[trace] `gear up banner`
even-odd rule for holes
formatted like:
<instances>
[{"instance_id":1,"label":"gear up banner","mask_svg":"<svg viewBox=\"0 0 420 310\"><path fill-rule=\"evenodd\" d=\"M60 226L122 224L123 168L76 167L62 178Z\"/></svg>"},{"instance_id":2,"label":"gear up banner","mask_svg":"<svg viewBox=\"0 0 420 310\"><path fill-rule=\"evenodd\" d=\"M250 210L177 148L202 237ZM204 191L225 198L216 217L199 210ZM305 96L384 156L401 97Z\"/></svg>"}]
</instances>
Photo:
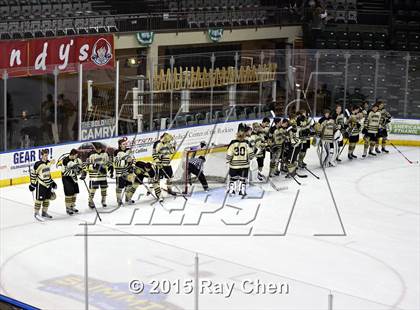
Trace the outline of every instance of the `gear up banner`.
<instances>
[{"instance_id":1,"label":"gear up banner","mask_svg":"<svg viewBox=\"0 0 420 310\"><path fill-rule=\"evenodd\" d=\"M82 63L85 70L88 69L113 68L115 64L114 43L113 35L95 35L91 36L79 36L55 38L44 38L29 40L0 41L0 71L6 70L9 76L15 77L19 76L38 75L52 73L55 67L62 72L77 72L77 64Z\"/></svg>"}]
</instances>

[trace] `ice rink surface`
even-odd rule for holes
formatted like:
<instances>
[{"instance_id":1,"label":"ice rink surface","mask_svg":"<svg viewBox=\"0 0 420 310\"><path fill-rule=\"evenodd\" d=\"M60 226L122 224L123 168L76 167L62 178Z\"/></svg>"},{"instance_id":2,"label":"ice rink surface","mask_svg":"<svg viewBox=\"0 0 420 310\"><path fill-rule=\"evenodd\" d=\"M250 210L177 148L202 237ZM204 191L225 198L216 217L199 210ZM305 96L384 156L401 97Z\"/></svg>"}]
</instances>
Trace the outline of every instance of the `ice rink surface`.
<instances>
[{"instance_id":1,"label":"ice rink surface","mask_svg":"<svg viewBox=\"0 0 420 310\"><path fill-rule=\"evenodd\" d=\"M301 186L283 176L274 179L275 186L285 188L277 192L270 184L256 184L248 188L248 198L226 197L223 189L215 187L206 195L198 185L191 197L166 197L162 206L153 203L153 198L142 195L135 205L116 208L115 184L110 184L107 210L100 208L102 222L95 221L95 212L87 208L87 193L82 183L77 203L80 214L70 217L65 214L62 184L58 179L57 199L51 203L50 212L55 219L42 223L34 220L32 197L27 184L0 189L0 234L1 254L0 293L44 309L84 309L84 223L88 223L88 249L89 299L90 309L194 309L194 292L191 288L197 254L199 265L199 309L271 310L275 309L306 310L328 309L328 294L332 295L332 309L364 310L369 309L420 309L420 168L418 164L410 164L391 147L390 154L381 154L375 158L359 159L349 162L343 153L343 163L325 170L332 190L334 203L323 172L318 163L315 150L311 147L306 161L319 180L304 171L309 177L299 179ZM420 148L400 147L411 160L420 160ZM142 293L131 292L137 288L131 280L139 280L144 284ZM94 200L100 205L99 190ZM355 153L361 155L361 145Z\"/></svg>"}]
</instances>

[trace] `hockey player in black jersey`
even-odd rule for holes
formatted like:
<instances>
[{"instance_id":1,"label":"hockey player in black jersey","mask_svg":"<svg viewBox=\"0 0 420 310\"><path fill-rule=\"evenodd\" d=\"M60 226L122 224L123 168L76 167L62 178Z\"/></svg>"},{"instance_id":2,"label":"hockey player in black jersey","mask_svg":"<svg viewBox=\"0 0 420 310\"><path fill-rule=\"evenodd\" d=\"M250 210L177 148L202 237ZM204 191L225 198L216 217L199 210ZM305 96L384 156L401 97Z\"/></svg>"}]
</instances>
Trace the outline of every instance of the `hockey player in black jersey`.
<instances>
[{"instance_id":1,"label":"hockey player in black jersey","mask_svg":"<svg viewBox=\"0 0 420 310\"><path fill-rule=\"evenodd\" d=\"M78 179L78 175L80 175L82 171L82 161L78 157L78 152L76 149L72 149L69 154L64 156L62 160L58 162L58 165L61 166L62 176L62 181L64 190L65 198L66 213L71 216L79 211L75 208L76 197L79 192Z\"/></svg>"},{"instance_id":2,"label":"hockey player in black jersey","mask_svg":"<svg viewBox=\"0 0 420 310\"><path fill-rule=\"evenodd\" d=\"M386 145L388 138L388 128L389 124L391 121L391 115L385 108L385 103L382 101L378 101L379 106L379 110L381 114L380 123L378 134L378 138L383 140L382 141L381 145L382 147L380 152L379 147L379 140L375 150L377 154L382 152L381 151L384 153L388 153L390 152L386 149Z\"/></svg>"},{"instance_id":3,"label":"hockey player in black jersey","mask_svg":"<svg viewBox=\"0 0 420 310\"><path fill-rule=\"evenodd\" d=\"M296 125L298 129L298 136L301 141L301 145L298 157L298 165L301 169L302 168L306 167L306 163L304 161L307 151L310 147L311 126L312 127L314 122L312 118L307 117L306 112L305 110L300 110L298 114L296 120Z\"/></svg>"},{"instance_id":4,"label":"hockey player in black jersey","mask_svg":"<svg viewBox=\"0 0 420 310\"><path fill-rule=\"evenodd\" d=\"M34 215L37 220L42 220L39 216L39 212L42 205L42 210L41 217L50 219L53 217L47 213L48 209L51 200L55 200L56 196L53 190L57 188L57 184L52 180L51 175L51 166L56 162L53 160L49 161L48 158L49 153L47 149L41 150L41 160L37 161L34 165L33 169L30 169L30 181L29 190L36 193L34 202L35 206L34 207L35 211Z\"/></svg>"},{"instance_id":5,"label":"hockey player in black jersey","mask_svg":"<svg viewBox=\"0 0 420 310\"><path fill-rule=\"evenodd\" d=\"M127 138L125 137L118 140L118 149L114 152L113 165L116 177L116 194L118 207L123 205L122 195L124 188L127 192L133 184L130 175L132 172L132 163L134 162L134 158L131 154L131 151L127 147ZM132 202L126 195L126 202Z\"/></svg>"},{"instance_id":6,"label":"hockey player in black jersey","mask_svg":"<svg viewBox=\"0 0 420 310\"><path fill-rule=\"evenodd\" d=\"M139 186L143 184L147 189L149 194L151 194L150 189L144 183L144 179L147 178L149 184L151 183L153 187L155 194L156 198L161 202L162 201L160 184L158 173L156 167L151 163L138 160L132 165L133 171L134 176L133 185L126 189L127 190L126 195L126 199L133 203L132 198L136 190Z\"/></svg>"},{"instance_id":7,"label":"hockey player in black jersey","mask_svg":"<svg viewBox=\"0 0 420 310\"><path fill-rule=\"evenodd\" d=\"M354 155L354 151L359 140L359 136L361 129L361 122L363 117L363 113L361 111L359 106L354 106L352 109L352 113L348 119L347 122L347 129L349 146L348 151L348 160L352 160L358 157Z\"/></svg>"},{"instance_id":8,"label":"hockey player in black jersey","mask_svg":"<svg viewBox=\"0 0 420 310\"><path fill-rule=\"evenodd\" d=\"M297 130L296 119L294 118L290 120L286 119L282 119L282 128L284 128L285 135L284 146L285 162L287 169L287 176L285 177L290 177L294 178L296 175L300 177L306 177L306 175L297 174L297 158L301 148L301 141L299 138Z\"/></svg>"}]
</instances>

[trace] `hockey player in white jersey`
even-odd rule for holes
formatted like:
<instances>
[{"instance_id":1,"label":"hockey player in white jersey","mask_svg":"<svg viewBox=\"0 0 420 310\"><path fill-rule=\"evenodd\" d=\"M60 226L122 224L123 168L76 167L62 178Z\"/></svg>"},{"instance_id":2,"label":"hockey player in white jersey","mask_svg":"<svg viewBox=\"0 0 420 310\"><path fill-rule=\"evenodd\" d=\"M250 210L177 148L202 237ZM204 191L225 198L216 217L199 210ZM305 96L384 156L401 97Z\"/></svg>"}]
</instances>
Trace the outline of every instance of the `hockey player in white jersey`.
<instances>
[{"instance_id":1,"label":"hockey player in white jersey","mask_svg":"<svg viewBox=\"0 0 420 310\"><path fill-rule=\"evenodd\" d=\"M240 125L235 139L231 141L228 147L226 157L227 162L229 165L229 178L230 176L228 192L231 194L236 194L236 188L235 184L239 184L239 194L245 197L246 193L246 182L248 178L250 163L254 156L254 154L249 142L245 138L245 131L246 129L244 125Z\"/></svg>"}]
</instances>

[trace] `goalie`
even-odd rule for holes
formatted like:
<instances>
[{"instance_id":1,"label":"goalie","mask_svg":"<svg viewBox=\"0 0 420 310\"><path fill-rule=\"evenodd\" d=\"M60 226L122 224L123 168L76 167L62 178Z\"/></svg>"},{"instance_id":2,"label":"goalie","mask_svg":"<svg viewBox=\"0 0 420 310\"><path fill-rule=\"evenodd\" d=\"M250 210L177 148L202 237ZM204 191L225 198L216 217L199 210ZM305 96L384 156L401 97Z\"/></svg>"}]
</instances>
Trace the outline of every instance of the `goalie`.
<instances>
[{"instance_id":1,"label":"goalie","mask_svg":"<svg viewBox=\"0 0 420 310\"><path fill-rule=\"evenodd\" d=\"M245 138L245 133L246 127L241 123L238 130L236 139L232 140L229 145L227 150L226 159L229 166L229 178L230 176L229 186L228 190L229 194L235 194L236 187L235 184L236 182L239 186L239 194L246 197L246 182L248 175L250 164L250 160L252 160L254 156L253 151L249 143Z\"/></svg>"}]
</instances>

